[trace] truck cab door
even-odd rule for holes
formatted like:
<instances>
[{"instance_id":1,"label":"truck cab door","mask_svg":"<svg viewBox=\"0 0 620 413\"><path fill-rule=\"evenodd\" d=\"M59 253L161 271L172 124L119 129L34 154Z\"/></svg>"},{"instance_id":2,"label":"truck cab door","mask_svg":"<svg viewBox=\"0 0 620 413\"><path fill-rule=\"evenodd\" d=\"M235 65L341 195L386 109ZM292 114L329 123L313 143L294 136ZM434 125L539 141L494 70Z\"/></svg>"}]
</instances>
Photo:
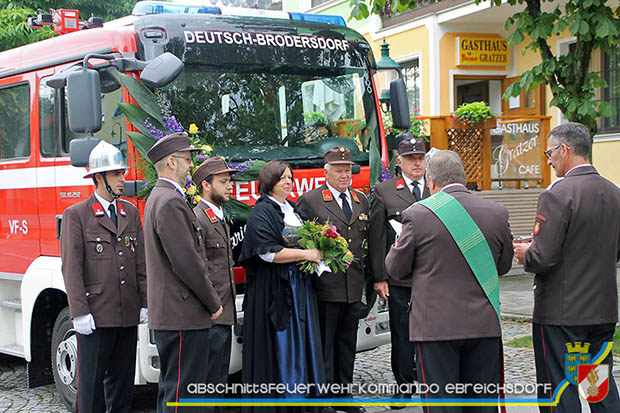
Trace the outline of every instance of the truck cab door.
<instances>
[{"instance_id":1,"label":"truck cab door","mask_svg":"<svg viewBox=\"0 0 620 413\"><path fill-rule=\"evenodd\" d=\"M0 79L0 249L3 257L0 264L0 272L1 276L21 277L33 260L40 255L39 244L39 223L37 209L38 202L37 195L38 180L37 155L38 151L36 127L36 119L33 114L36 94L36 78L34 73L27 73Z\"/></svg>"}]
</instances>

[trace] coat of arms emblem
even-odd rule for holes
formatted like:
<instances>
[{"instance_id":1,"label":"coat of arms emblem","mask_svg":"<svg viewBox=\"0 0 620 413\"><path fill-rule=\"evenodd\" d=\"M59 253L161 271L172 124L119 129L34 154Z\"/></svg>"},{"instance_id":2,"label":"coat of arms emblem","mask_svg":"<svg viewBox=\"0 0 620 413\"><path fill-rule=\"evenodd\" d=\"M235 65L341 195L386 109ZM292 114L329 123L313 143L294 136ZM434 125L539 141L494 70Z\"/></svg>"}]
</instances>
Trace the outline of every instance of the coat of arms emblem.
<instances>
[{"instance_id":1,"label":"coat of arms emblem","mask_svg":"<svg viewBox=\"0 0 620 413\"><path fill-rule=\"evenodd\" d=\"M590 343L575 342L573 343L566 343L567 352L565 355L565 376L568 381L574 385L578 385L578 366L582 364L589 364L591 360L589 352Z\"/></svg>"},{"instance_id":2,"label":"coat of arms emblem","mask_svg":"<svg viewBox=\"0 0 620 413\"><path fill-rule=\"evenodd\" d=\"M578 389L579 393L583 399L590 403L594 403L599 402L607 396L609 389L609 365L605 364L580 364L578 367Z\"/></svg>"}]
</instances>

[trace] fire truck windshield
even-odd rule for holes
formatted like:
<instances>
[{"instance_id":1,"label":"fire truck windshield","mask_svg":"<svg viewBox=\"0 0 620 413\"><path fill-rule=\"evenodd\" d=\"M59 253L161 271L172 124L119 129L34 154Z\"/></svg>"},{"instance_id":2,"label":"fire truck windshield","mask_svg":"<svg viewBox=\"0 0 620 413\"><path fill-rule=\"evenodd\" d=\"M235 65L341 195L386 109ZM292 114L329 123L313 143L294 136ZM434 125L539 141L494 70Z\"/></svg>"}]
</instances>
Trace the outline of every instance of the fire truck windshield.
<instances>
[{"instance_id":1,"label":"fire truck windshield","mask_svg":"<svg viewBox=\"0 0 620 413\"><path fill-rule=\"evenodd\" d=\"M351 148L355 162L368 163L368 141L379 142L378 122L370 72L374 62L365 39L355 31L342 26L286 20L223 16L142 16L133 23L139 40L140 59L148 60L164 52L170 52L182 59L186 68L175 81L160 91L165 103L184 126L196 123L204 139L215 146L217 153L232 159L260 158L265 159L285 159L293 163L319 163L324 152L332 145L345 144Z\"/></svg>"},{"instance_id":2,"label":"fire truck windshield","mask_svg":"<svg viewBox=\"0 0 620 413\"><path fill-rule=\"evenodd\" d=\"M195 123L204 139L216 147L219 154L235 159L255 157L266 159L276 158L302 162L322 159L326 147L336 141L348 141L358 162L366 163L368 158L366 153L368 137L378 133L373 101L364 72L342 73L334 70L330 75L325 71L320 75L258 72L240 73L229 73L215 72L187 66L185 71L169 86L161 90L161 95L173 114L186 126Z\"/></svg>"}]
</instances>

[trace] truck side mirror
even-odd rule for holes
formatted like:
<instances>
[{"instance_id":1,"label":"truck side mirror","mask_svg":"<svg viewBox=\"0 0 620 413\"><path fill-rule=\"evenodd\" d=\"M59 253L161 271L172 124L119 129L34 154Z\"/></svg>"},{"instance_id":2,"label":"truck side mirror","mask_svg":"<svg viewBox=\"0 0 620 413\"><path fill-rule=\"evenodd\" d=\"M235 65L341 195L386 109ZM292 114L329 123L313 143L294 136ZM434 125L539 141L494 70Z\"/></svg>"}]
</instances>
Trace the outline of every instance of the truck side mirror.
<instances>
[{"instance_id":1,"label":"truck side mirror","mask_svg":"<svg viewBox=\"0 0 620 413\"><path fill-rule=\"evenodd\" d=\"M183 69L184 65L181 60L171 53L167 52L149 61L140 74L140 78L145 85L154 88L161 88L172 82L180 73Z\"/></svg>"},{"instance_id":2,"label":"truck side mirror","mask_svg":"<svg viewBox=\"0 0 620 413\"><path fill-rule=\"evenodd\" d=\"M394 128L404 130L409 130L411 126L410 117L405 84L403 79L401 78L390 81L390 101L393 124Z\"/></svg>"},{"instance_id":3,"label":"truck side mirror","mask_svg":"<svg viewBox=\"0 0 620 413\"><path fill-rule=\"evenodd\" d=\"M71 165L77 167L87 167L89 164L89 157L92 150L101 140L92 136L87 136L86 138L82 138L74 139L70 142L70 155Z\"/></svg>"},{"instance_id":4,"label":"truck side mirror","mask_svg":"<svg viewBox=\"0 0 620 413\"><path fill-rule=\"evenodd\" d=\"M95 70L84 68L84 69L69 73L67 76L67 94L68 106L69 126L72 132L77 133L92 133L100 130L102 117L101 96L99 73Z\"/></svg>"}]
</instances>

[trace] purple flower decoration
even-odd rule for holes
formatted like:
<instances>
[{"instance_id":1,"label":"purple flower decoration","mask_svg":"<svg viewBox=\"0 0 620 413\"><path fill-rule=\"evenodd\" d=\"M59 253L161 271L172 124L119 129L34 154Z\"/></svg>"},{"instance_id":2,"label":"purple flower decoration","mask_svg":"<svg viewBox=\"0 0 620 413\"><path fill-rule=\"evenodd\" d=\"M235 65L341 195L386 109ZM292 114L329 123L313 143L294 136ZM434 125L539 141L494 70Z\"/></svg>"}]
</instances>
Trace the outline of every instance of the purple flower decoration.
<instances>
[{"instance_id":1,"label":"purple flower decoration","mask_svg":"<svg viewBox=\"0 0 620 413\"><path fill-rule=\"evenodd\" d=\"M206 159L206 156L201 154L197 154L199 155L196 155L196 158L200 160L202 160Z\"/></svg>"},{"instance_id":2,"label":"purple flower decoration","mask_svg":"<svg viewBox=\"0 0 620 413\"><path fill-rule=\"evenodd\" d=\"M157 140L161 139L165 136L164 133L153 125L146 119L144 122L144 124L149 131L152 136Z\"/></svg>"},{"instance_id":3,"label":"purple flower decoration","mask_svg":"<svg viewBox=\"0 0 620 413\"><path fill-rule=\"evenodd\" d=\"M235 169L239 171L235 173L230 176L235 176L235 175L244 173L256 163L256 160L250 159L241 163L229 163L229 168Z\"/></svg>"},{"instance_id":4,"label":"purple flower decoration","mask_svg":"<svg viewBox=\"0 0 620 413\"><path fill-rule=\"evenodd\" d=\"M168 133L183 132L184 130L183 126L177 121L175 116L170 113L169 109L166 109L164 114L162 117L166 125L166 127L168 131Z\"/></svg>"},{"instance_id":5,"label":"purple flower decoration","mask_svg":"<svg viewBox=\"0 0 620 413\"><path fill-rule=\"evenodd\" d=\"M389 168L384 165L383 164L382 169L380 180L382 182L386 180L391 179L392 176L391 175Z\"/></svg>"}]
</instances>

